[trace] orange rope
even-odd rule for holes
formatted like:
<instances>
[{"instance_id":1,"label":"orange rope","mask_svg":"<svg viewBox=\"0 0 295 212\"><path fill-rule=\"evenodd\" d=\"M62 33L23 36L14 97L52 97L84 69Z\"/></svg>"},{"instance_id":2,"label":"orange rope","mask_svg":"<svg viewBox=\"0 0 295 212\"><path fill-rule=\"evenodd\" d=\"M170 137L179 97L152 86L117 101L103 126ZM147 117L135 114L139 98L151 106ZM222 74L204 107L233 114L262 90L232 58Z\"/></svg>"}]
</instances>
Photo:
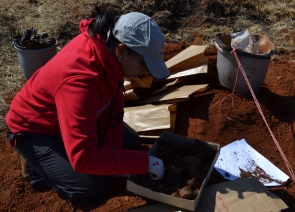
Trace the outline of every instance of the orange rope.
<instances>
[{"instance_id":1,"label":"orange rope","mask_svg":"<svg viewBox=\"0 0 295 212\"><path fill-rule=\"evenodd\" d=\"M277 148L279 151L290 173L294 183L295 181L295 175L293 170L289 162L279 144L273 133L268 124L262 110L251 86L249 81L241 64L237 55L236 50L237 49L233 49L233 50L231 53L234 55L237 62L239 68L249 88L255 103L258 109L258 110L262 117L273 139Z\"/></svg>"}]
</instances>

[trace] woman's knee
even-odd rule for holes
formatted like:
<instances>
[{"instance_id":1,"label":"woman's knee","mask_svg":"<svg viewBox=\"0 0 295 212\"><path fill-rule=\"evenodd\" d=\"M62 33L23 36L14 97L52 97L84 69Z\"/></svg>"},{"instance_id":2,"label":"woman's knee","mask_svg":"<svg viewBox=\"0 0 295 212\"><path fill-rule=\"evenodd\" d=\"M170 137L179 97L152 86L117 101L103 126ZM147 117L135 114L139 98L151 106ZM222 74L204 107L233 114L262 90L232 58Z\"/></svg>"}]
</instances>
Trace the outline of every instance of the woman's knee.
<instances>
[{"instance_id":1,"label":"woman's knee","mask_svg":"<svg viewBox=\"0 0 295 212\"><path fill-rule=\"evenodd\" d=\"M72 184L74 185L58 186L58 190L57 193L63 198L70 201L71 203L76 204L82 205L91 204L96 202L106 193L107 189L108 181L107 177L101 176L95 176L93 179L89 179L87 182L85 181Z\"/></svg>"}]
</instances>

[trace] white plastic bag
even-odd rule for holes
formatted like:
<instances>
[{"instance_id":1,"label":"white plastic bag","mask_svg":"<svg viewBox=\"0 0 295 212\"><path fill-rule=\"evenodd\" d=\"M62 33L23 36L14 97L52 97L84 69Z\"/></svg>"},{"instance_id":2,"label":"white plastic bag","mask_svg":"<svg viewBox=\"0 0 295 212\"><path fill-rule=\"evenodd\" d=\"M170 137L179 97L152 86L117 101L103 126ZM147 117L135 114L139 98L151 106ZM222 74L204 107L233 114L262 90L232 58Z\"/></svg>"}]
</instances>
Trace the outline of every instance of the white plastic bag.
<instances>
[{"instance_id":1,"label":"white plastic bag","mask_svg":"<svg viewBox=\"0 0 295 212\"><path fill-rule=\"evenodd\" d=\"M239 49L246 52L254 54L259 54L260 52L260 48L256 41L255 37L253 35L252 36L248 30L244 30L236 33L231 34L231 39L232 37L231 44L232 48L237 49Z\"/></svg>"}]
</instances>

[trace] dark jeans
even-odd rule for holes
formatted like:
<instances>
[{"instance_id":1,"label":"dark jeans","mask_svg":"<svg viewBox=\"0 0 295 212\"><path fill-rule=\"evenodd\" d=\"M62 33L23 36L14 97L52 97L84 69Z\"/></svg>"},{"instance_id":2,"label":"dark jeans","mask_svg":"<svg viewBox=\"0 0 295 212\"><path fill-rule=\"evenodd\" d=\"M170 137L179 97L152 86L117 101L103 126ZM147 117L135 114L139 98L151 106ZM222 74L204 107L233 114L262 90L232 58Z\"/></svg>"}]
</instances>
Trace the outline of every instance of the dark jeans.
<instances>
[{"instance_id":1,"label":"dark jeans","mask_svg":"<svg viewBox=\"0 0 295 212\"><path fill-rule=\"evenodd\" d=\"M18 133L17 136L18 140L15 147L16 151L22 156L24 157L27 162L27 167L32 185L42 182L42 181L55 190L63 198L68 200L73 203L88 204L96 201L107 191L108 176L103 176L80 173L74 171L68 159L61 137L43 134L23 133ZM141 146L140 137L136 132L124 122L124 149L140 150Z\"/></svg>"}]
</instances>

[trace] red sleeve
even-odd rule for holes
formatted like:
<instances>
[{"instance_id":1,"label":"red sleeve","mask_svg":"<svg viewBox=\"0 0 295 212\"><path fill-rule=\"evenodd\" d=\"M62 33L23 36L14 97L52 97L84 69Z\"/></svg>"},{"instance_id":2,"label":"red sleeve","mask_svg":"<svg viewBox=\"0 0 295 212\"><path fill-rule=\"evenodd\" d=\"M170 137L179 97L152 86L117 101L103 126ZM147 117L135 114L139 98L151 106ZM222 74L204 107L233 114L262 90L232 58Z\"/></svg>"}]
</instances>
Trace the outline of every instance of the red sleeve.
<instances>
[{"instance_id":1,"label":"red sleeve","mask_svg":"<svg viewBox=\"0 0 295 212\"><path fill-rule=\"evenodd\" d=\"M60 87L55 96L56 103L59 122L62 136L67 154L70 162L75 171L91 174L103 175L126 174L143 174L147 172L148 164L148 156L147 152L134 151L130 150L121 150L101 148L97 146L97 136L96 132L97 128L96 123L96 111L104 105L100 105L102 94L101 96L100 91L95 82L81 77L73 77ZM109 135L107 139L111 139Z\"/></svg>"}]
</instances>

